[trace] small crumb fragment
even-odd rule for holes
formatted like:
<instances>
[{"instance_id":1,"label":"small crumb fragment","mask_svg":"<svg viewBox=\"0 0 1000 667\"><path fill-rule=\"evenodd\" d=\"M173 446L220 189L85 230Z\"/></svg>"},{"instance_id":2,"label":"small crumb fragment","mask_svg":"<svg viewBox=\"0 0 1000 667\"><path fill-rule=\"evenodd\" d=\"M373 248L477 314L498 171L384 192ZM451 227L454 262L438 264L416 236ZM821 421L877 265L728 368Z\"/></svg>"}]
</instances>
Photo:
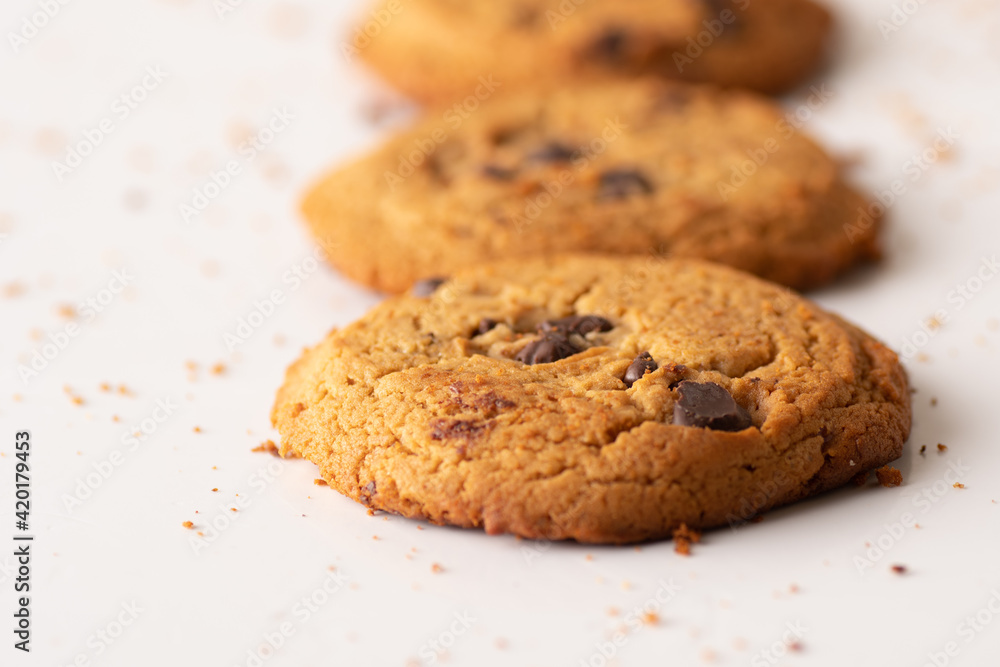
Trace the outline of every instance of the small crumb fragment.
<instances>
[{"instance_id":1,"label":"small crumb fragment","mask_svg":"<svg viewBox=\"0 0 1000 667\"><path fill-rule=\"evenodd\" d=\"M327 486L327 482L323 479L317 478L318 479L314 479L314 485L321 486Z\"/></svg>"},{"instance_id":2,"label":"small crumb fragment","mask_svg":"<svg viewBox=\"0 0 1000 667\"><path fill-rule=\"evenodd\" d=\"M652 612L648 612L643 615L642 620L644 624L649 625L658 625L660 620L658 614Z\"/></svg>"},{"instance_id":3,"label":"small crumb fragment","mask_svg":"<svg viewBox=\"0 0 1000 667\"><path fill-rule=\"evenodd\" d=\"M948 450L948 447L945 445L941 443L937 444L937 450L940 452L944 452Z\"/></svg>"},{"instance_id":4,"label":"small crumb fragment","mask_svg":"<svg viewBox=\"0 0 1000 667\"><path fill-rule=\"evenodd\" d=\"M921 455L925 455L925 454L927 447L926 445L922 445L920 448L919 453Z\"/></svg>"},{"instance_id":5,"label":"small crumb fragment","mask_svg":"<svg viewBox=\"0 0 1000 667\"><path fill-rule=\"evenodd\" d=\"M267 453L276 456L280 456L279 450L276 444L271 439L267 440L251 450L252 452Z\"/></svg>"},{"instance_id":6,"label":"small crumb fragment","mask_svg":"<svg viewBox=\"0 0 1000 667\"><path fill-rule=\"evenodd\" d=\"M195 426L194 428L193 426L193 432L197 433L201 433L202 431L202 430L199 426Z\"/></svg>"},{"instance_id":7,"label":"small crumb fragment","mask_svg":"<svg viewBox=\"0 0 1000 667\"><path fill-rule=\"evenodd\" d=\"M901 471L893 467L886 465L876 470L876 476L879 483L884 487L897 487L901 485L903 480Z\"/></svg>"},{"instance_id":8,"label":"small crumb fragment","mask_svg":"<svg viewBox=\"0 0 1000 667\"><path fill-rule=\"evenodd\" d=\"M907 570L906 566L897 564L893 564L890 569L894 573L900 575L906 574Z\"/></svg>"},{"instance_id":9,"label":"small crumb fragment","mask_svg":"<svg viewBox=\"0 0 1000 667\"><path fill-rule=\"evenodd\" d=\"M226 370L226 366L220 362L212 366L211 370L212 374L216 375L220 375L224 374Z\"/></svg>"},{"instance_id":10,"label":"small crumb fragment","mask_svg":"<svg viewBox=\"0 0 1000 667\"><path fill-rule=\"evenodd\" d=\"M440 573L444 571L442 566L437 563L433 563L431 566L431 571L436 574Z\"/></svg>"},{"instance_id":11,"label":"small crumb fragment","mask_svg":"<svg viewBox=\"0 0 1000 667\"><path fill-rule=\"evenodd\" d=\"M182 524L183 527L187 529L191 529L195 526L194 525L192 521L184 521Z\"/></svg>"},{"instance_id":12,"label":"small crumb fragment","mask_svg":"<svg viewBox=\"0 0 1000 667\"><path fill-rule=\"evenodd\" d=\"M76 317L76 309L72 305L66 304L62 304L57 307L57 314L61 317L67 319L72 319Z\"/></svg>"},{"instance_id":13,"label":"small crumb fragment","mask_svg":"<svg viewBox=\"0 0 1000 667\"><path fill-rule=\"evenodd\" d=\"M953 488L960 489L965 489L966 487L964 483L956 482L953 484Z\"/></svg>"},{"instance_id":14,"label":"small crumb fragment","mask_svg":"<svg viewBox=\"0 0 1000 667\"><path fill-rule=\"evenodd\" d=\"M234 507L230 508L230 511L234 512L238 512L239 511L238 508Z\"/></svg>"},{"instance_id":15,"label":"small crumb fragment","mask_svg":"<svg viewBox=\"0 0 1000 667\"><path fill-rule=\"evenodd\" d=\"M936 407L938 404L938 399L935 397L931 397L930 402L931 407Z\"/></svg>"},{"instance_id":16,"label":"small crumb fragment","mask_svg":"<svg viewBox=\"0 0 1000 667\"><path fill-rule=\"evenodd\" d=\"M220 490L216 487L211 489L212 492L217 492Z\"/></svg>"},{"instance_id":17,"label":"small crumb fragment","mask_svg":"<svg viewBox=\"0 0 1000 667\"><path fill-rule=\"evenodd\" d=\"M701 532L696 530L689 529L683 522L673 533L673 540L675 544L675 552L684 556L689 556L691 552L691 544L701 542Z\"/></svg>"}]
</instances>

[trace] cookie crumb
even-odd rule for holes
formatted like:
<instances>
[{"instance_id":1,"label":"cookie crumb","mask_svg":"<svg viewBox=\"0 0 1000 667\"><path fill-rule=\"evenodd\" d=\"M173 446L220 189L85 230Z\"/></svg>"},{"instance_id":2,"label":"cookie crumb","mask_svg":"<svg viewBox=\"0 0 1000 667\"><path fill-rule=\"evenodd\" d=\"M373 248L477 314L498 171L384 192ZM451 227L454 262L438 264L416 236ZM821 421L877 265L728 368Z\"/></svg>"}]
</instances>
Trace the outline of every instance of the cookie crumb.
<instances>
[{"instance_id":1,"label":"cookie crumb","mask_svg":"<svg viewBox=\"0 0 1000 667\"><path fill-rule=\"evenodd\" d=\"M957 482L953 484L953 488L960 489L965 489L966 487L964 483Z\"/></svg>"},{"instance_id":2,"label":"cookie crumb","mask_svg":"<svg viewBox=\"0 0 1000 667\"><path fill-rule=\"evenodd\" d=\"M196 433L201 433L202 431L202 430L199 426L195 426L194 428L193 426L193 432Z\"/></svg>"},{"instance_id":3,"label":"cookie crumb","mask_svg":"<svg viewBox=\"0 0 1000 667\"><path fill-rule=\"evenodd\" d=\"M935 408L938 404L938 400L935 396L930 399L930 405Z\"/></svg>"},{"instance_id":4,"label":"cookie crumb","mask_svg":"<svg viewBox=\"0 0 1000 667\"><path fill-rule=\"evenodd\" d=\"M182 524L183 527L187 529L191 529L195 526L194 525L192 521L184 521Z\"/></svg>"},{"instance_id":5,"label":"cookie crumb","mask_svg":"<svg viewBox=\"0 0 1000 667\"><path fill-rule=\"evenodd\" d=\"M937 446L937 450L940 452L945 452L948 450L948 446L944 445L945 444L938 443Z\"/></svg>"},{"instance_id":6,"label":"cookie crumb","mask_svg":"<svg viewBox=\"0 0 1000 667\"><path fill-rule=\"evenodd\" d=\"M890 568L893 573L900 575L907 574L907 567L903 565L895 564Z\"/></svg>"},{"instance_id":7,"label":"cookie crumb","mask_svg":"<svg viewBox=\"0 0 1000 667\"><path fill-rule=\"evenodd\" d=\"M673 540L675 543L675 552L683 556L689 556L691 552L691 544L701 542L701 532L696 530L689 529L686 524L682 524L673 532Z\"/></svg>"},{"instance_id":8,"label":"cookie crumb","mask_svg":"<svg viewBox=\"0 0 1000 667\"><path fill-rule=\"evenodd\" d=\"M926 445L922 445L920 448L919 453L920 455L924 455L926 451L927 447Z\"/></svg>"},{"instance_id":9,"label":"cookie crumb","mask_svg":"<svg viewBox=\"0 0 1000 667\"><path fill-rule=\"evenodd\" d=\"M212 492L217 492L220 490L216 487L211 489Z\"/></svg>"},{"instance_id":10,"label":"cookie crumb","mask_svg":"<svg viewBox=\"0 0 1000 667\"><path fill-rule=\"evenodd\" d=\"M251 450L252 452L265 453L271 454L275 456L280 456L279 450L276 444L271 439L267 440Z\"/></svg>"},{"instance_id":11,"label":"cookie crumb","mask_svg":"<svg viewBox=\"0 0 1000 667\"><path fill-rule=\"evenodd\" d=\"M313 481L314 485L321 486L328 486L327 482L323 479L318 478Z\"/></svg>"},{"instance_id":12,"label":"cookie crumb","mask_svg":"<svg viewBox=\"0 0 1000 667\"><path fill-rule=\"evenodd\" d=\"M211 373L215 375L220 375L224 374L226 370L226 367L222 362L214 364L211 369Z\"/></svg>"},{"instance_id":13,"label":"cookie crumb","mask_svg":"<svg viewBox=\"0 0 1000 667\"><path fill-rule=\"evenodd\" d=\"M888 465L886 465L876 470L876 476L879 483L884 487L897 487L901 485L903 480L901 472L897 469Z\"/></svg>"},{"instance_id":14,"label":"cookie crumb","mask_svg":"<svg viewBox=\"0 0 1000 667\"><path fill-rule=\"evenodd\" d=\"M433 563L431 566L431 572L436 574L440 573L444 571L442 566L437 563Z\"/></svg>"},{"instance_id":15,"label":"cookie crumb","mask_svg":"<svg viewBox=\"0 0 1000 667\"><path fill-rule=\"evenodd\" d=\"M644 624L649 625L658 625L660 621L658 614L652 612L648 612L643 615L642 620Z\"/></svg>"}]
</instances>

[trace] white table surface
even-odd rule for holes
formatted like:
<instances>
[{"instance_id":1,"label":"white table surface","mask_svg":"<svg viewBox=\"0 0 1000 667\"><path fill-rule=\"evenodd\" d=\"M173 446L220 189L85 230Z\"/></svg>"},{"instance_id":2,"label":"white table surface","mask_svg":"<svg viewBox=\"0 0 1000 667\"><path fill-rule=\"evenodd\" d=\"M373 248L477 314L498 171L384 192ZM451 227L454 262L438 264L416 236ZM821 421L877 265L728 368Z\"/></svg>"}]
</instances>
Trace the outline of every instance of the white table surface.
<instances>
[{"instance_id":1,"label":"white table surface","mask_svg":"<svg viewBox=\"0 0 1000 667\"><path fill-rule=\"evenodd\" d=\"M899 466L906 481L900 488L851 488L769 514L760 524L708 533L689 559L675 554L670 543L621 548L533 543L376 515L318 485L313 465L249 451L270 437L268 411L287 364L331 327L353 321L381 298L310 262L314 250L296 213L301 191L323 168L375 145L389 130L366 119L385 90L341 57L338 45L362 6L355 2L246 2L220 17L211 3L186 0L69 2L15 53L8 34L39 8L36 0L7 0L0 12L0 332L0 626L1 665L256 665L252 653L270 636L281 648L265 652L265 665L570 665L618 665L925 665L996 665L1000 645L1000 568L1000 449L997 445L1000 285L988 263L1000 250L1000 7L989 0L913 3L914 14L884 38L878 22L892 16L891 0L838 0L839 56L815 82L833 94L802 126L851 163L851 178L867 193L904 179L905 191L890 208L885 261L813 296L898 348L918 337L907 363L914 388L914 433ZM14 432L32 431L32 653L13 650ZM241 170L205 210L185 225L178 207L232 159ZM249 338L230 352L224 337L275 289L284 300ZM59 181L52 167L107 118L112 129L81 165ZM74 321L79 329L38 375L22 380L17 369ZM273 119L276 109L294 117L253 160L238 145ZM921 170L910 161L947 128L958 135L954 147ZM121 98L142 82L148 67L163 72L126 116ZM194 546L185 522L225 527ZM630 611L647 603L660 621L639 625ZM858 562L878 540L888 549L863 569ZM891 527L908 513L921 525L893 535ZM807 87L782 101L792 112L810 96ZM798 631L797 650L782 654L788 626ZM944 325L922 336L922 324L938 311ZM149 433L140 443L127 435L143 423ZM944 482L957 468L965 489ZM77 307L94 298L102 312ZM980 289L962 298L958 285ZM82 312L67 320L66 305Z\"/></svg>"}]
</instances>

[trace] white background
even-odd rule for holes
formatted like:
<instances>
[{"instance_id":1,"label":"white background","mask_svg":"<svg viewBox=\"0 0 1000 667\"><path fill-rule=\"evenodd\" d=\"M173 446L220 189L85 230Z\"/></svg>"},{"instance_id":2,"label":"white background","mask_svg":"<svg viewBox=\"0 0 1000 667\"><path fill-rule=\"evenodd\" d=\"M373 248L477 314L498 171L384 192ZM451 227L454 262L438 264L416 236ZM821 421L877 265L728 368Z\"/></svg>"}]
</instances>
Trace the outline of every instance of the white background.
<instances>
[{"instance_id":1,"label":"white background","mask_svg":"<svg viewBox=\"0 0 1000 667\"><path fill-rule=\"evenodd\" d=\"M1000 280L986 281L970 301L956 295L998 251L1000 196L1000 9L990 0L912 3L913 17L885 36L877 23L893 14L890 0L840 0L835 8L842 28L834 64L815 80L834 94L803 126L851 164L851 178L867 193L904 178L906 191L890 208L885 261L813 296L901 350L937 310L946 320L907 362L914 388L914 434L899 466L906 480L902 488L850 488L770 514L760 524L711 532L687 559L666 543L620 548L543 545L378 516L314 484L312 464L292 460L264 480L278 460L249 450L271 436L267 414L286 365L330 328L356 319L380 298L319 267L297 289L289 271L310 268L313 249L296 211L303 189L327 166L373 146L388 131L366 119L387 93L341 56L338 45L361 10L357 2L248 2L221 18L209 1L71 1L16 53L7 35L39 8L35 0L4 0L0 22L0 351L0 665L254 665L247 655L284 624L294 632L263 664L279 666L430 664L427 641L451 644L440 665L602 665L599 645L624 628L612 665L922 665L954 640L955 657L937 656L939 664L994 665L1000 650L1000 617L974 631L966 622L1000 590L1000 449L997 445ZM27 656L13 650L13 437L22 428L33 432L33 652ZM38 376L23 381L16 370L68 323L63 307L102 297L115 272L125 269L131 284L89 320ZM204 211L185 225L177 209L231 159L242 171ZM275 289L285 298L272 316L232 353L222 339ZM114 129L61 183L51 166L106 117ZM239 143L268 123L277 108L295 118L253 161L238 152ZM169 74L124 120L111 105L142 81L147 66ZM663 579L680 587L652 625L628 625L630 610L655 597ZM952 149L912 180L912 159L947 127L960 136ZM122 439L153 414L158 399L178 406L137 448ZM788 623L803 628L799 651L772 661L759 652L781 640ZM348 581L307 615L298 602L321 588L333 567ZM213 521L230 524L196 553L185 520L205 529ZM110 645L99 638L131 603L142 610ZM894 538L886 529L908 512L921 524ZM888 551L862 570L857 561L879 538ZM943 481L951 464L964 466L964 490ZM808 86L781 101L793 111L809 97ZM90 475L121 451L107 480ZM450 635L456 612L472 624ZM88 498L69 508L65 499L80 492Z\"/></svg>"}]
</instances>

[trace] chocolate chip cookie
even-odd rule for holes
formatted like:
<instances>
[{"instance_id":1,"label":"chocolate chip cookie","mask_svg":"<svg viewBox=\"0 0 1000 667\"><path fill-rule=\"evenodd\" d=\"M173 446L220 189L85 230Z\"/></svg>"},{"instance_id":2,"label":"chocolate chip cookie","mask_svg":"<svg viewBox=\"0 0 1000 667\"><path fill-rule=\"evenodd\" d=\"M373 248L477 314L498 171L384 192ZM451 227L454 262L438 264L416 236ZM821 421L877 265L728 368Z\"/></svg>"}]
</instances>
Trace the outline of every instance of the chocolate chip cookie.
<instances>
[{"instance_id":1,"label":"chocolate chip cookie","mask_svg":"<svg viewBox=\"0 0 1000 667\"><path fill-rule=\"evenodd\" d=\"M493 77L509 89L531 86L563 85L566 81L632 77L643 75L750 88L769 93L785 91L814 71L823 58L832 21L828 11L809 0L616 0L612 3L577 0L380 0L341 45L344 57L362 57L391 83L417 99L454 102L472 93L482 77Z\"/></svg>"},{"instance_id":2,"label":"chocolate chip cookie","mask_svg":"<svg viewBox=\"0 0 1000 667\"><path fill-rule=\"evenodd\" d=\"M331 334L290 367L273 409L272 420L281 433L281 450L311 459L330 486L368 507L435 522L529 537L613 544L664 538L683 523L692 528L743 524L765 510L831 489L899 457L910 430L911 410L906 376L895 354L861 330L788 290L727 267L696 260L669 260L577 255L491 263L419 286L412 294L390 298L357 322Z\"/></svg>"},{"instance_id":3,"label":"chocolate chip cookie","mask_svg":"<svg viewBox=\"0 0 1000 667\"><path fill-rule=\"evenodd\" d=\"M871 216L868 203L843 182L838 164L801 133L777 106L755 94L653 80L564 88L541 95L519 95L493 100L473 112L434 114L369 155L332 172L307 195L303 205L304 216L336 266L351 279L388 292L402 292L418 279L452 272L487 260L578 251L702 258L722 262L801 290L825 284L858 260L877 256L878 215Z\"/></svg>"}]
</instances>

